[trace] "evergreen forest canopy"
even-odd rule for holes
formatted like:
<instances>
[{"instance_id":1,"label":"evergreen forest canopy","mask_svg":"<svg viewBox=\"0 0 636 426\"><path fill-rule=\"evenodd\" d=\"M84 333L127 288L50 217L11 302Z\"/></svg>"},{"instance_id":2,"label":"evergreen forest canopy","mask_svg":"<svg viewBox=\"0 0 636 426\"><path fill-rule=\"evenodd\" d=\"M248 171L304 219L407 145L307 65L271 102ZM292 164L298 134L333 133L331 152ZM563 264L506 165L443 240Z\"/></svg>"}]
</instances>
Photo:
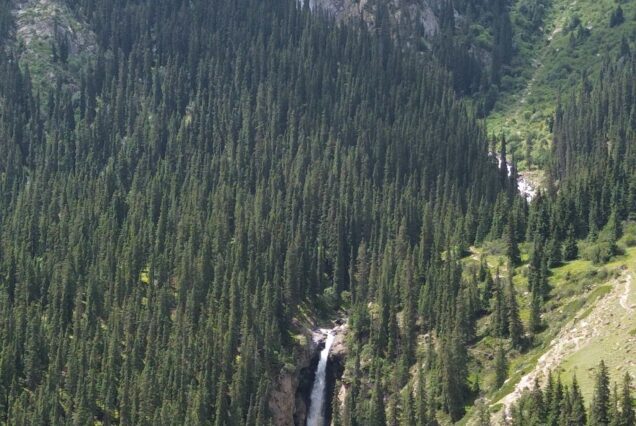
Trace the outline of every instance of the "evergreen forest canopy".
<instances>
[{"instance_id":1,"label":"evergreen forest canopy","mask_svg":"<svg viewBox=\"0 0 636 426\"><path fill-rule=\"evenodd\" d=\"M466 102L456 99L456 79L442 59L398 47L388 33L357 25L338 25L294 1L280 0L65 0L69 8L89 21L98 42L95 62L84 67L78 88L60 84L47 93L33 90L30 73L6 42L0 60L0 422L15 424L161 424L266 425L272 420L267 400L279 372L294 362L296 343L292 336L303 304L318 303L349 312L352 378L342 410L335 410L333 419L348 425L435 424L437 416L459 420L480 392L468 382L468 347L476 338L476 321L489 314L493 319L489 334L523 351L533 345L532 335L541 330L541 309L550 292L547 280L549 266L578 255L576 239L590 238L600 258L614 255L623 220L636 210L634 59L628 51L556 113L552 188L531 204L517 194L514 161L507 161L505 141L489 141ZM519 263L518 244L526 239L534 245L527 284L533 297L529 322L521 321L512 278L487 269L464 271L460 260L472 244L504 238L510 265ZM0 2L0 31L5 42L11 33L9 1ZM501 145L501 165L488 153L494 144ZM420 335L430 336L425 351L417 345Z\"/></svg>"}]
</instances>

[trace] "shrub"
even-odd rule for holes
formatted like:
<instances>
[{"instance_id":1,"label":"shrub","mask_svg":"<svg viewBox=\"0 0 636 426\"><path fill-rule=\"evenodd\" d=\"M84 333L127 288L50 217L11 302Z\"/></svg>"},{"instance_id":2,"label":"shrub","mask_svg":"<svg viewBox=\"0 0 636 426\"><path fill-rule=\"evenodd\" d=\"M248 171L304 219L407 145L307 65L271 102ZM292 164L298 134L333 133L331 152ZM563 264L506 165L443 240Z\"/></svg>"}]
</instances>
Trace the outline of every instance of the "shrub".
<instances>
[{"instance_id":1,"label":"shrub","mask_svg":"<svg viewBox=\"0 0 636 426\"><path fill-rule=\"evenodd\" d=\"M636 246L636 236L630 235L628 236L626 236L624 240L624 243L627 248L634 247Z\"/></svg>"},{"instance_id":2,"label":"shrub","mask_svg":"<svg viewBox=\"0 0 636 426\"><path fill-rule=\"evenodd\" d=\"M597 243L591 244L583 251L583 258L590 261L596 265L600 265L606 263L617 253L617 249L616 245L608 241L598 241Z\"/></svg>"},{"instance_id":3,"label":"shrub","mask_svg":"<svg viewBox=\"0 0 636 426\"><path fill-rule=\"evenodd\" d=\"M621 25L624 21L625 20L623 11L619 4L615 10L610 17L610 22L609 24L610 28L615 27Z\"/></svg>"},{"instance_id":4,"label":"shrub","mask_svg":"<svg viewBox=\"0 0 636 426\"><path fill-rule=\"evenodd\" d=\"M581 20L577 13L571 16L566 28L567 31L572 31L578 27L581 23Z\"/></svg>"}]
</instances>

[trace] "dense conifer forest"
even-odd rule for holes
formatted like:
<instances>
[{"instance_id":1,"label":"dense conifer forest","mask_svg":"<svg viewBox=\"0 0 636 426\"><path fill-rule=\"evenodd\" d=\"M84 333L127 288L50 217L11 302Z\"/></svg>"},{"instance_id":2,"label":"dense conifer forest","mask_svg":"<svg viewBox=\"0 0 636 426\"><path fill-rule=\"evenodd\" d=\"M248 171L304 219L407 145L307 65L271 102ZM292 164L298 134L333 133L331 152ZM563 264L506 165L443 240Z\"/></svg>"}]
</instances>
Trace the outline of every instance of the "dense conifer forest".
<instances>
[{"instance_id":1,"label":"dense conifer forest","mask_svg":"<svg viewBox=\"0 0 636 426\"><path fill-rule=\"evenodd\" d=\"M278 376L296 363L300 322L308 310L348 316L346 397L333 396L333 425L433 425L462 419L470 410L484 425L491 421L468 348L484 336L501 342L493 360L498 388L506 382L508 352L534 349L550 291L550 268L581 256L600 264L619 254L623 223L636 214L636 63L627 40L619 57L609 58L600 75L585 78L575 93L563 93L554 119L552 156L547 187L531 202L517 192L517 168L504 137L489 135L479 119L488 108L488 94L513 55L506 1L447 3L449 24L427 52L402 46L391 32L359 22L340 23L293 0L65 0L66 7L91 26L97 43L94 58L83 66L76 82L50 81L50 88L34 86L30 68L21 62L9 40L14 31L10 0L0 0L0 417L0 424L273 425L269 400ZM594 401L584 401L575 381L564 385L557 377L520 399L509 414L514 425L634 425L630 375L613 394L604 366L600 366ZM452 7L495 29L497 41L491 64L480 64L456 32ZM502 240L507 261L495 269L480 258L479 268L462 262L475 246ZM527 281L529 317L523 317L514 279ZM529 259L522 259L520 244L531 246ZM514 268L528 261L524 277Z\"/></svg>"}]
</instances>

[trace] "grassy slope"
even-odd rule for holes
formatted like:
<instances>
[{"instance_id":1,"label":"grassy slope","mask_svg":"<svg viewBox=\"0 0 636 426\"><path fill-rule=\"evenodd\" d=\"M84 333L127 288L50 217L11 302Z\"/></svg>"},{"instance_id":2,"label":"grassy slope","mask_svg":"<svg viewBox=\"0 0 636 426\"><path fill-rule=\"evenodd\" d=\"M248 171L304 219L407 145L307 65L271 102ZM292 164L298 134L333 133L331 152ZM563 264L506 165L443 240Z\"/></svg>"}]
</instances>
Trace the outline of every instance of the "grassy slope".
<instances>
[{"instance_id":1,"label":"grassy slope","mask_svg":"<svg viewBox=\"0 0 636 426\"><path fill-rule=\"evenodd\" d=\"M495 108L486 121L490 132L506 135L522 170L545 166L548 158L550 139L549 121L552 116L560 93L566 98L580 80L580 75L597 73L606 53L617 54L623 35L633 44L636 40L636 0L623 0L621 6L625 13L625 21L621 26L609 28L609 17L618 4L615 0L552 0L551 7L544 20L543 34L536 37L532 43L522 41L519 35L514 41L519 53L513 62L511 75L503 80L503 92ZM570 37L572 33L577 34L578 30L568 31L568 25L575 16L579 17L582 27L589 28L589 35L579 39L574 47L570 47ZM519 14L517 10L519 2L515 2L512 14L513 24ZM527 161L527 152L531 152L531 162ZM527 139L531 140L529 150L526 144Z\"/></svg>"},{"instance_id":2,"label":"grassy slope","mask_svg":"<svg viewBox=\"0 0 636 426\"><path fill-rule=\"evenodd\" d=\"M534 337L534 346L524 354L514 350L509 351L509 379L500 389L494 389L494 354L501 340L488 337L480 338L470 350L473 360L470 366L472 382L478 377L483 396L495 403L514 390L521 378L535 368L540 357L550 349L553 340L565 326L585 319L593 312L599 301L609 294L616 284L616 277L627 268L627 273L636 273L636 247L625 249L625 254L616 257L607 265L594 265L588 260L578 259L551 270L550 284L552 288L551 297L546 304L543 318L547 329ZM608 363L614 380L623 375L626 368L636 377L636 364L633 360L636 349L636 314L623 312L617 302L616 311L621 314L601 323L605 329L595 338L565 358L561 365L554 365L554 372L560 374L567 384L571 381L572 373L576 373L584 395L588 398L592 391L593 368L603 359ZM522 321L527 325L530 302L527 291L527 262L529 246L524 244L521 248L524 265L517 268L514 280L519 302ZM492 270L499 266L502 276L506 277L503 244L491 243L485 247L473 249L473 254L463 262L477 265L479 257L484 256ZM630 224L626 229L626 236L618 243L624 247L627 241L636 239L636 224ZM479 320L478 335L484 335L491 320L488 316ZM628 303L636 304L636 279L632 284ZM501 404L492 406L493 411L501 410ZM469 423L470 411L462 423ZM616 330L617 322L622 325Z\"/></svg>"},{"instance_id":3,"label":"grassy slope","mask_svg":"<svg viewBox=\"0 0 636 426\"><path fill-rule=\"evenodd\" d=\"M605 330L576 352L565 359L559 368L563 378L566 382L570 382L573 375L576 374L584 395L588 401L592 394L594 382L594 372L600 361L604 360L609 369L612 380L620 382L626 371L636 378L636 314L636 309L630 307L636 305L636 286L633 275L636 270L636 246L628 249L625 256L621 256L607 267L621 267L626 266L632 275L631 284L624 300L630 309L625 309L619 300L612 300L611 309L604 320ZM623 287L623 281L616 284Z\"/></svg>"}]
</instances>

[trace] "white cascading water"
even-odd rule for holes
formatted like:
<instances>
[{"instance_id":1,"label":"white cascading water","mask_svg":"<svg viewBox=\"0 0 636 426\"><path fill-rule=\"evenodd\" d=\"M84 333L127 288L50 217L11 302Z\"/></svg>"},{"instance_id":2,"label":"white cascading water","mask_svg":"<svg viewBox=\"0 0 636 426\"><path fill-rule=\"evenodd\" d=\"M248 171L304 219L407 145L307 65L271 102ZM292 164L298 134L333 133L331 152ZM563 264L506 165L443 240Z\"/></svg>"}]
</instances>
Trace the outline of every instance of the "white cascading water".
<instances>
[{"instance_id":1,"label":"white cascading water","mask_svg":"<svg viewBox=\"0 0 636 426\"><path fill-rule=\"evenodd\" d=\"M311 394L309 414L307 418L307 426L325 426L325 414L326 380L326 370L329 353L334 340L335 336L331 331L327 331L327 336L324 349L321 351L320 358L316 371L315 378Z\"/></svg>"}]
</instances>

